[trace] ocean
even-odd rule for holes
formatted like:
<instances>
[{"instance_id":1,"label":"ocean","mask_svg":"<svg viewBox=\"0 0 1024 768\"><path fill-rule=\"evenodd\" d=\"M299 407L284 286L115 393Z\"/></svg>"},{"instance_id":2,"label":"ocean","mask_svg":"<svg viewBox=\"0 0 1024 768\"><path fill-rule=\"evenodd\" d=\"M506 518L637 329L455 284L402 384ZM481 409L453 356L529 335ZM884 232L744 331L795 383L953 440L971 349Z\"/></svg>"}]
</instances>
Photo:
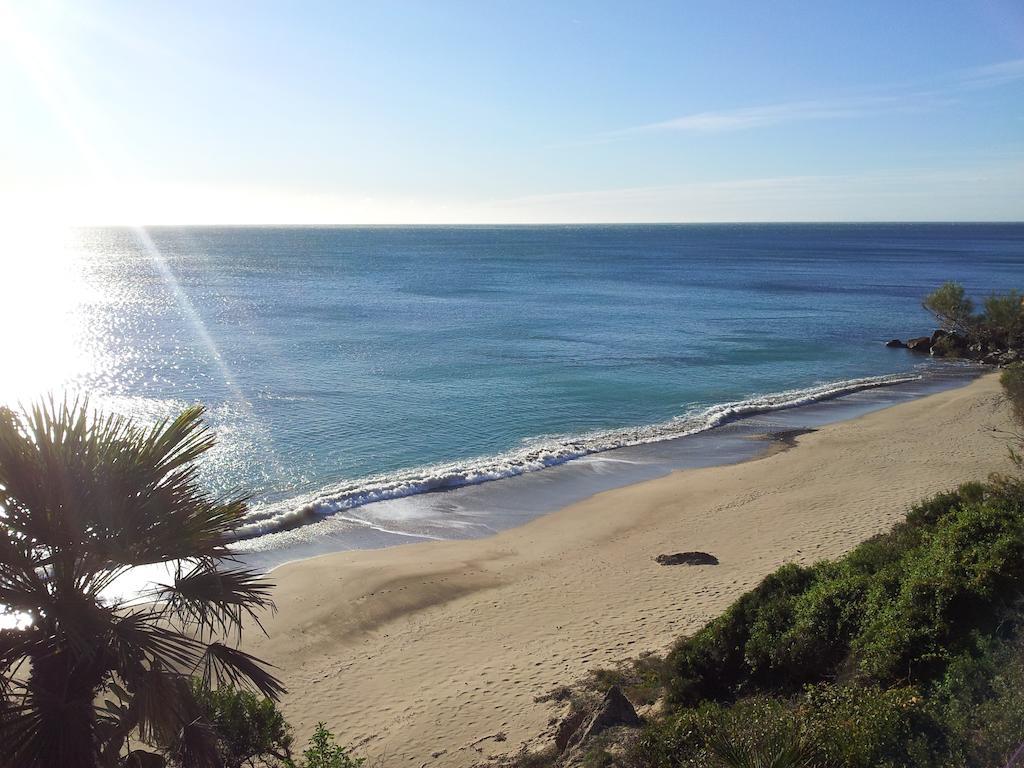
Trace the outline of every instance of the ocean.
<instances>
[{"instance_id":1,"label":"ocean","mask_svg":"<svg viewBox=\"0 0 1024 768\"><path fill-rule=\"evenodd\" d=\"M22 360L0 385L0 402L26 401L43 393L88 395L92 405L150 421L199 401L220 439L203 468L203 482L220 494L240 489L253 495L251 518L240 534L239 551L279 550L329 540L329 548L385 545L409 540L483 535L579 495L671 469L745 456L750 435L729 444L727 426L743 416L779 424L768 417L802 404L810 419L823 418L820 404L835 401L874 407L954 382L972 371L883 346L886 339L928 334L934 323L921 307L921 297L947 279L959 280L975 298L1024 284L1024 224L845 224L841 225L746 225L84 229L68 234L48 307L56 320L19 329ZM552 483L574 464L600 480ZM501 479L533 475L529 485ZM463 496L435 492L465 486Z\"/></svg>"}]
</instances>

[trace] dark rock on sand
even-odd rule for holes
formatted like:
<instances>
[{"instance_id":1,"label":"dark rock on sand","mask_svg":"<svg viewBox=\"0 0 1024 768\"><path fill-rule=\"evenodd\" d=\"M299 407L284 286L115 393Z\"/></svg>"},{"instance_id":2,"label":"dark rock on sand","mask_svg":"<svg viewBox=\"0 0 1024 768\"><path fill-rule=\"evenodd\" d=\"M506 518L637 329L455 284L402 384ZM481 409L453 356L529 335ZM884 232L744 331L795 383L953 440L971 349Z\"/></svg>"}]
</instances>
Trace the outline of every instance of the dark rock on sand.
<instances>
[{"instance_id":1,"label":"dark rock on sand","mask_svg":"<svg viewBox=\"0 0 1024 768\"><path fill-rule=\"evenodd\" d=\"M719 561L716 557L706 552L695 551L693 552L683 552L672 554L661 554L654 559L661 565L718 565Z\"/></svg>"},{"instance_id":2,"label":"dark rock on sand","mask_svg":"<svg viewBox=\"0 0 1024 768\"><path fill-rule=\"evenodd\" d=\"M907 346L899 339L892 339L886 342L885 346L891 348L904 348Z\"/></svg>"}]
</instances>

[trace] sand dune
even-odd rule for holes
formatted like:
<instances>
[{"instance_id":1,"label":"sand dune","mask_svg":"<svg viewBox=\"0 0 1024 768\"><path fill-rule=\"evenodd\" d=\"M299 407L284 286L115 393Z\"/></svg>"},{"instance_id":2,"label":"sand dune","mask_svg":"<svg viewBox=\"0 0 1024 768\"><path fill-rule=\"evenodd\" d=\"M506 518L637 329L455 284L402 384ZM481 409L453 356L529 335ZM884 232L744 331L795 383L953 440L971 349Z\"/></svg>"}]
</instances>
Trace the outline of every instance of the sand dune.
<instances>
[{"instance_id":1,"label":"sand dune","mask_svg":"<svg viewBox=\"0 0 1024 768\"><path fill-rule=\"evenodd\" d=\"M470 766L488 756L543 742L553 707L533 699L596 668L649 650L662 651L679 635L696 629L778 565L835 556L898 520L913 502L930 493L1007 468L1005 443L990 427L1008 427L1008 410L1001 401L997 377L989 374L971 384L800 436L794 448L739 465L688 471L598 495L513 530L477 541L419 543L385 550L339 553L284 566L273 573L278 614L266 622L269 638L249 633L247 649L276 664L290 689L282 705L303 742L319 719L327 722L341 738L387 766ZM697 549L714 553L722 564L708 567L662 567L653 561L659 553Z\"/></svg>"}]
</instances>

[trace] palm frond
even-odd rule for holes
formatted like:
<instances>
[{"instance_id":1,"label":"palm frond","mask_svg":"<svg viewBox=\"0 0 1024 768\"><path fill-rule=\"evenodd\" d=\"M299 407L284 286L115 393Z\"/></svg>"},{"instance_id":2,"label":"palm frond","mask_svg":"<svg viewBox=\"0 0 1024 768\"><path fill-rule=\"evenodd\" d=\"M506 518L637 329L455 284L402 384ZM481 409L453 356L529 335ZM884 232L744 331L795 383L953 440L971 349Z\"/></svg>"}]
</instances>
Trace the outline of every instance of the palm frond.
<instances>
[{"instance_id":1,"label":"palm frond","mask_svg":"<svg viewBox=\"0 0 1024 768\"><path fill-rule=\"evenodd\" d=\"M3 755L0 759L0 765L12 767L22 765L26 766L43 765L39 761L45 753L44 744L47 735L42 726L42 714L27 702L24 695L0 698L0 744L3 744Z\"/></svg>"},{"instance_id":2,"label":"palm frond","mask_svg":"<svg viewBox=\"0 0 1024 768\"><path fill-rule=\"evenodd\" d=\"M224 763L219 748L219 741L214 727L204 719L197 717L182 728L179 734L177 745L173 752L177 760L183 768L223 768Z\"/></svg>"},{"instance_id":3,"label":"palm frond","mask_svg":"<svg viewBox=\"0 0 1024 768\"><path fill-rule=\"evenodd\" d=\"M13 681L12 669L29 656L39 652L45 640L44 634L36 627L31 626L24 629L6 629L0 630L0 695Z\"/></svg>"},{"instance_id":4,"label":"palm frond","mask_svg":"<svg viewBox=\"0 0 1024 768\"><path fill-rule=\"evenodd\" d=\"M202 636L217 633L224 635L232 634L240 638L244 618L248 616L263 630L257 612L263 610L275 610L271 596L272 583L266 581L258 571L251 569L219 570L215 561L203 560L186 573L180 564L176 571L173 585L159 585L152 598L164 602L166 612L173 616L187 629L194 630Z\"/></svg>"},{"instance_id":5,"label":"palm frond","mask_svg":"<svg viewBox=\"0 0 1024 768\"><path fill-rule=\"evenodd\" d=\"M130 702L125 712L121 713L123 723L130 728L137 728L142 740L174 758L177 764L197 768L222 768L223 763L218 750L218 741L195 698L188 677L155 664L130 680L131 692L127 694Z\"/></svg>"},{"instance_id":6,"label":"palm frond","mask_svg":"<svg viewBox=\"0 0 1024 768\"><path fill-rule=\"evenodd\" d=\"M160 624L158 612L138 611L119 619L111 625L111 649L117 660L118 671L125 675L130 675L133 669L144 661L154 665L169 668L191 668L201 662L206 646L200 641Z\"/></svg>"},{"instance_id":7,"label":"palm frond","mask_svg":"<svg viewBox=\"0 0 1024 768\"><path fill-rule=\"evenodd\" d=\"M0 525L8 530L12 538L59 553L73 552L77 557L54 560L62 578L73 578L81 588L109 563L135 565L187 557L223 554L232 530L238 525L246 509L246 497L215 497L203 491L198 482L195 461L214 444L214 437L202 421L204 410L197 406L146 431L123 418L89 415L87 402L57 403L50 400L18 416L8 409L0 410L0 506L5 514Z\"/></svg>"},{"instance_id":8,"label":"palm frond","mask_svg":"<svg viewBox=\"0 0 1024 768\"><path fill-rule=\"evenodd\" d=\"M0 702L0 742L3 746L3 757L9 761L8 765L24 768L48 768L55 765L64 768L92 768L98 756L98 746L94 740L93 719L83 716L86 710L91 708L91 702L64 698L57 692L30 688L24 693Z\"/></svg>"},{"instance_id":9,"label":"palm frond","mask_svg":"<svg viewBox=\"0 0 1024 768\"><path fill-rule=\"evenodd\" d=\"M264 696L276 701L285 690L281 682L266 670L260 660L242 651L214 642L208 646L201 665L202 681L208 687L221 687L225 686L258 690Z\"/></svg>"},{"instance_id":10,"label":"palm frond","mask_svg":"<svg viewBox=\"0 0 1024 768\"><path fill-rule=\"evenodd\" d=\"M48 599L49 595L46 582L41 575L45 560L38 549L34 549L28 542L5 529L4 518L0 516L0 603L10 609L29 612L35 610ZM0 497L0 509L3 509L2 497Z\"/></svg>"},{"instance_id":11,"label":"palm frond","mask_svg":"<svg viewBox=\"0 0 1024 768\"><path fill-rule=\"evenodd\" d=\"M125 682L129 689L128 712L123 716L130 726L138 729L140 736L144 742L166 748L175 744L183 727L197 717L200 711L192 693L187 677L157 664L140 671Z\"/></svg>"}]
</instances>

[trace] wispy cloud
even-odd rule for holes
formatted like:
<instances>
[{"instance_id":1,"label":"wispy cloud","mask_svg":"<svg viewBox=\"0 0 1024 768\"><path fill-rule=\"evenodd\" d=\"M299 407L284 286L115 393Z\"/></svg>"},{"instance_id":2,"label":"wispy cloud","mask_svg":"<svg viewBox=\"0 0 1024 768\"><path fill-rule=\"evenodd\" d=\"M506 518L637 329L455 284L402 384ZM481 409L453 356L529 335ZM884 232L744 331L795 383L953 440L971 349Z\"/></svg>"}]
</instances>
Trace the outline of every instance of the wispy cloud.
<instances>
[{"instance_id":1,"label":"wispy cloud","mask_svg":"<svg viewBox=\"0 0 1024 768\"><path fill-rule=\"evenodd\" d=\"M664 121L629 128L611 133L618 135L680 131L707 133L740 130L795 121L824 120L857 117L899 107L902 101L895 97L863 97L846 99L792 102L727 110L694 113Z\"/></svg>"},{"instance_id":2,"label":"wispy cloud","mask_svg":"<svg viewBox=\"0 0 1024 768\"><path fill-rule=\"evenodd\" d=\"M1020 220L1024 210L1024 155L1012 154L1002 158L955 169L937 170L925 167L870 171L849 174L776 176L634 187L557 192L493 201L475 218L492 221L578 222L680 222L779 221Z\"/></svg>"},{"instance_id":3,"label":"wispy cloud","mask_svg":"<svg viewBox=\"0 0 1024 768\"><path fill-rule=\"evenodd\" d=\"M1018 81L1024 80L1024 58L1022 58L964 70L959 73L959 81L961 86L965 88L983 88L994 87Z\"/></svg>"},{"instance_id":4,"label":"wispy cloud","mask_svg":"<svg viewBox=\"0 0 1024 768\"><path fill-rule=\"evenodd\" d=\"M889 86L879 87L869 94L822 100L795 101L730 109L696 112L666 120L607 132L600 136L606 141L642 134L678 132L701 133L716 133L743 130L794 122L860 118L886 113L920 111L950 104L960 92L995 87L1024 80L1024 58L961 70L928 87Z\"/></svg>"}]
</instances>

